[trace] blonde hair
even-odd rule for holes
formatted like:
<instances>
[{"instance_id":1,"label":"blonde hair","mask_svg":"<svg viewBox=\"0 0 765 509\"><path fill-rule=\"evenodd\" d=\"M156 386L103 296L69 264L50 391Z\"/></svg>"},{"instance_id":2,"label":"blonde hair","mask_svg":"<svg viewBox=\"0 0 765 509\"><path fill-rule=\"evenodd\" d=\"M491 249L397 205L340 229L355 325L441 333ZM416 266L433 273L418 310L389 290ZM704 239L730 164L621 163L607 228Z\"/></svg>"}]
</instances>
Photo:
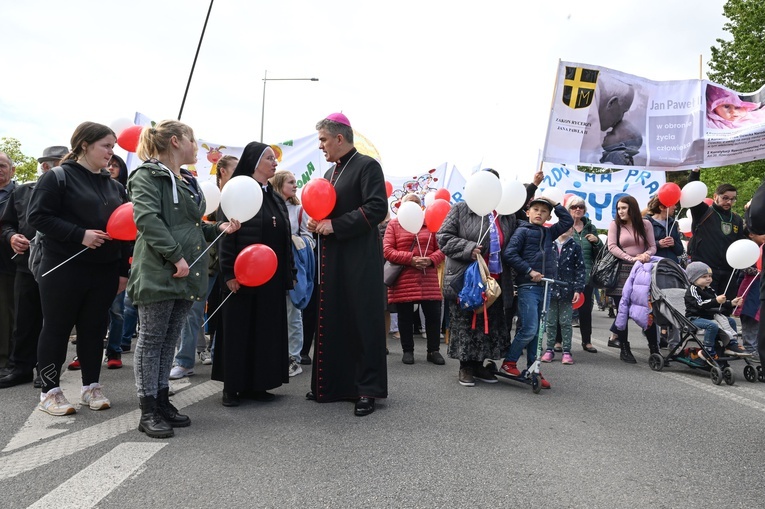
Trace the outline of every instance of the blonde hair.
<instances>
[{"instance_id":1,"label":"blonde hair","mask_svg":"<svg viewBox=\"0 0 765 509\"><path fill-rule=\"evenodd\" d=\"M272 185L275 193L289 203L295 205L300 205L300 200L295 196L289 198L285 198L282 193L282 189L286 181L291 177L296 178L293 173L288 170L279 170L275 172L274 176L269 179L269 181Z\"/></svg>"},{"instance_id":2,"label":"blonde hair","mask_svg":"<svg viewBox=\"0 0 765 509\"><path fill-rule=\"evenodd\" d=\"M160 154L166 153L170 147L170 141L173 136L179 139L184 136L191 141L195 142L194 134L192 128L181 122L173 120L164 120L154 126L146 126L142 129L136 153L141 160L147 160L152 158L156 158Z\"/></svg>"}]
</instances>

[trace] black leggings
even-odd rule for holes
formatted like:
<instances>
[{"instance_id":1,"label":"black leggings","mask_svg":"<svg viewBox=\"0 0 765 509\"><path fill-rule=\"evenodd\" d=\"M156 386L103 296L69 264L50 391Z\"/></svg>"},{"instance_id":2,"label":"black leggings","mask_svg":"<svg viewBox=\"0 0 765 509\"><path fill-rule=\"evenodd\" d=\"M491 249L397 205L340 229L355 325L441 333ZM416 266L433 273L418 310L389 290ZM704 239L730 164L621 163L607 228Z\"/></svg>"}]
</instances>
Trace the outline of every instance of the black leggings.
<instances>
[{"instance_id":1,"label":"black leggings","mask_svg":"<svg viewBox=\"0 0 765 509\"><path fill-rule=\"evenodd\" d=\"M442 301L423 301L419 303L423 311L425 318L425 330L427 338L427 352L439 351L440 343L440 319L441 305ZM396 304L398 316L398 322L402 348L404 352L412 352L414 349L413 330L414 314L414 306L415 302L400 302Z\"/></svg>"},{"instance_id":2,"label":"black leggings","mask_svg":"<svg viewBox=\"0 0 765 509\"><path fill-rule=\"evenodd\" d=\"M650 325L644 332L650 349L653 344L658 352L658 340L657 329L654 325ZM617 329L615 324L616 317L610 329L610 331L616 334L619 341L623 344L629 344L628 337L628 327L621 331ZM621 300L621 296L613 296L615 307L618 313L619 304Z\"/></svg>"},{"instance_id":3,"label":"black leggings","mask_svg":"<svg viewBox=\"0 0 765 509\"><path fill-rule=\"evenodd\" d=\"M108 310L117 293L119 278L118 262L103 264L78 264L76 258L40 279L39 285L43 315L43 324L38 343L38 365L43 384L42 393L58 387L63 365L65 361L70 332L76 326L77 338L76 350L81 366L82 386L99 381L104 340L109 320ZM48 261L44 255L40 269L42 274L61 262Z\"/></svg>"}]
</instances>

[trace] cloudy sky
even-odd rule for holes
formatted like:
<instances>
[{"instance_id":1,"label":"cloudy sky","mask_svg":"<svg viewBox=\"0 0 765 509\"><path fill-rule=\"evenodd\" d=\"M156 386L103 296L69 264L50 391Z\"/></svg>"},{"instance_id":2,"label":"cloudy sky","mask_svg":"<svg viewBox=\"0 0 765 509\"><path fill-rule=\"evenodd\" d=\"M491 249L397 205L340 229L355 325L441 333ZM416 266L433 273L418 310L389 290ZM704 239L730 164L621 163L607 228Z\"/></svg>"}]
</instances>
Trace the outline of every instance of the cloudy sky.
<instances>
[{"instance_id":1,"label":"cloudy sky","mask_svg":"<svg viewBox=\"0 0 765 509\"><path fill-rule=\"evenodd\" d=\"M378 147L387 174L400 175L426 170L447 161L467 174L477 165L497 168L503 176L528 179L535 169L544 141L558 60L598 65L655 80L698 79L702 57L704 78L711 48L717 38L727 38L722 11L725 0L700 0L691 4L674 0L540 0L529 2L482 1L383 1L323 2L303 0L216 0L214 4L182 117L201 138L238 147L260 138L264 72L271 78L320 78L316 81L269 81L266 90L264 142L275 143L312 134L316 121L335 111L344 111L355 128ZM48 145L67 144L75 126L86 119L108 124L139 111L154 119L176 118L210 0L34 0L1 2L3 26L0 48L6 74L0 86L0 135L20 139L24 153L36 156Z\"/></svg>"}]
</instances>

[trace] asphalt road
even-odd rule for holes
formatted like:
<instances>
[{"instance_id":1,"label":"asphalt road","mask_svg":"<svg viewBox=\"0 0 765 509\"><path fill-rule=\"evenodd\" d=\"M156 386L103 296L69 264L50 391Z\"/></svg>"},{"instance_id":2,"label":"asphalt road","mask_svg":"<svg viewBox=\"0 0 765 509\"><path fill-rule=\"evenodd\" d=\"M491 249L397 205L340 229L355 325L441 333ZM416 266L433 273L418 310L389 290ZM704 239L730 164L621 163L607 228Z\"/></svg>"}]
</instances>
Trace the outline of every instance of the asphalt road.
<instances>
[{"instance_id":1,"label":"asphalt road","mask_svg":"<svg viewBox=\"0 0 765 509\"><path fill-rule=\"evenodd\" d=\"M389 396L370 417L354 417L352 403L319 404L305 400L310 368L276 391L277 399L270 403L248 402L235 409L220 405L220 384L210 381L210 367L197 364L196 375L175 383L174 403L192 418L192 427L177 430L174 438L154 441L136 430L138 416L130 353L124 356L125 369L102 371L102 383L114 407L100 413L81 408L73 417L55 418L34 410L39 393L30 385L0 390L0 506L6 509L28 507L176 508L239 507L510 507L752 507L761 504L765 450L760 429L765 413L765 384L744 381L742 360L734 364L737 384L714 386L706 373L676 365L659 373L649 370L647 345L636 329L630 329L637 366L620 362L617 351L606 347L608 320L604 312L595 311L597 355L581 351L575 328L574 365L545 364L543 372L554 388L535 396L529 386L506 380L465 389L457 383L457 360L440 367L425 362L425 340L417 339L414 365L402 365L396 341L390 339ZM61 385L74 401L80 374L68 371Z\"/></svg>"}]
</instances>

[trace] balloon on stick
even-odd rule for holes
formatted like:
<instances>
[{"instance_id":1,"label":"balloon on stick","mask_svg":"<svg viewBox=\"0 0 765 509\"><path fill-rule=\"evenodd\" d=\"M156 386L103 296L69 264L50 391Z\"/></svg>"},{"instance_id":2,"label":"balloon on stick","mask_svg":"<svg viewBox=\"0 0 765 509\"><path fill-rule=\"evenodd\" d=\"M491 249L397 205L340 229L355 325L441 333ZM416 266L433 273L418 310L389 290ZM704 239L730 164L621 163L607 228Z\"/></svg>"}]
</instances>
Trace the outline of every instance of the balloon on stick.
<instances>
[{"instance_id":1,"label":"balloon on stick","mask_svg":"<svg viewBox=\"0 0 765 509\"><path fill-rule=\"evenodd\" d=\"M451 194L448 189L445 188L441 188L436 191L435 198L437 199L441 199L445 200L448 202L452 201L451 200Z\"/></svg>"},{"instance_id":2,"label":"balloon on stick","mask_svg":"<svg viewBox=\"0 0 765 509\"><path fill-rule=\"evenodd\" d=\"M301 197L301 202L306 213L312 218L317 221L325 219L331 213L335 206L336 202L336 194L335 189L327 179L321 178L311 180L302 188Z\"/></svg>"},{"instance_id":3,"label":"balloon on stick","mask_svg":"<svg viewBox=\"0 0 765 509\"><path fill-rule=\"evenodd\" d=\"M525 186L520 182L516 180L507 180L502 183L502 195L500 201L496 206L496 210L498 214L506 215L513 214L519 210L525 205L527 193Z\"/></svg>"},{"instance_id":4,"label":"balloon on stick","mask_svg":"<svg viewBox=\"0 0 765 509\"><path fill-rule=\"evenodd\" d=\"M492 212L500 201L502 196L502 187L500 181L493 173L486 171L478 171L469 177L464 189L464 199L471 211L480 216L485 216Z\"/></svg>"},{"instance_id":5,"label":"balloon on stick","mask_svg":"<svg viewBox=\"0 0 765 509\"><path fill-rule=\"evenodd\" d=\"M124 203L115 209L109 217L106 228L106 232L115 240L134 241L137 235L137 229L133 215L133 203Z\"/></svg>"},{"instance_id":6,"label":"balloon on stick","mask_svg":"<svg viewBox=\"0 0 765 509\"><path fill-rule=\"evenodd\" d=\"M237 281L242 285L250 287L259 286L269 281L274 275L278 265L278 261L275 253L269 246L262 244L253 244L244 248L237 256L234 263L234 274Z\"/></svg>"},{"instance_id":7,"label":"balloon on stick","mask_svg":"<svg viewBox=\"0 0 765 509\"><path fill-rule=\"evenodd\" d=\"M670 207L677 204L680 199L682 192L680 188L675 182L669 182L662 185L659 189L657 195L660 202L666 207Z\"/></svg>"},{"instance_id":8,"label":"balloon on stick","mask_svg":"<svg viewBox=\"0 0 765 509\"><path fill-rule=\"evenodd\" d=\"M425 225L430 232L435 233L439 230L445 218L448 214L451 207L450 203L448 201L441 199L435 199L433 203L426 208L424 217Z\"/></svg>"},{"instance_id":9,"label":"balloon on stick","mask_svg":"<svg viewBox=\"0 0 765 509\"><path fill-rule=\"evenodd\" d=\"M415 202L411 201L407 201L402 203L397 212L398 221L405 230L416 235L422 227L424 219L424 214L422 208Z\"/></svg>"},{"instance_id":10,"label":"balloon on stick","mask_svg":"<svg viewBox=\"0 0 765 509\"><path fill-rule=\"evenodd\" d=\"M228 181L221 192L220 201L220 205L225 215L228 219L236 219L243 223L254 217L259 211L262 205L263 198L260 184L254 178L245 175L241 175L232 178Z\"/></svg>"},{"instance_id":11,"label":"balloon on stick","mask_svg":"<svg viewBox=\"0 0 765 509\"><path fill-rule=\"evenodd\" d=\"M133 125L123 130L117 137L117 142L120 147L129 152L136 152L139 140L143 127L137 125Z\"/></svg>"},{"instance_id":12,"label":"balloon on stick","mask_svg":"<svg viewBox=\"0 0 765 509\"><path fill-rule=\"evenodd\" d=\"M204 215L208 215L217 209L220 203L221 196L221 192L217 185L211 180L200 182L199 186L205 198L206 205Z\"/></svg>"},{"instance_id":13,"label":"balloon on stick","mask_svg":"<svg viewBox=\"0 0 765 509\"><path fill-rule=\"evenodd\" d=\"M706 184L700 181L693 181L686 184L681 190L680 201L681 207L686 208L690 208L702 203L707 194L708 190Z\"/></svg>"},{"instance_id":14,"label":"balloon on stick","mask_svg":"<svg viewBox=\"0 0 765 509\"><path fill-rule=\"evenodd\" d=\"M754 241L747 239L741 239L731 244L726 251L726 258L728 265L735 269L745 269L755 264L760 256L760 248Z\"/></svg>"}]
</instances>

